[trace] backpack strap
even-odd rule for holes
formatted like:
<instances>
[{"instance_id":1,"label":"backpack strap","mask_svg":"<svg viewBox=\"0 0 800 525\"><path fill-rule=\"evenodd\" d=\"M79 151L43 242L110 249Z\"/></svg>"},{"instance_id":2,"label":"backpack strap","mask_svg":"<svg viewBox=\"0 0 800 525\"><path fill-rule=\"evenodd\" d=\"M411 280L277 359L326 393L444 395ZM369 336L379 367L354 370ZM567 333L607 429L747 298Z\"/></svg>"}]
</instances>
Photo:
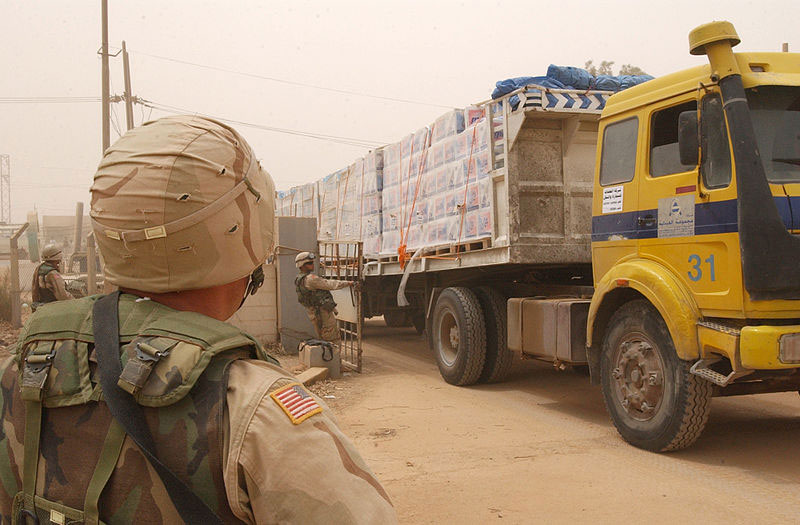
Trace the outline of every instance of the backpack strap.
<instances>
[{"instance_id":1,"label":"backpack strap","mask_svg":"<svg viewBox=\"0 0 800 525\"><path fill-rule=\"evenodd\" d=\"M105 401L114 419L133 440L159 475L175 507L185 523L222 524L221 520L200 497L196 494L165 465L159 460L155 452L155 444L149 429L146 425L141 407L128 392L121 389L117 384L122 372L120 357L118 304L120 292L116 291L94 302L92 313L96 355L98 362L99 377Z\"/></svg>"}]
</instances>

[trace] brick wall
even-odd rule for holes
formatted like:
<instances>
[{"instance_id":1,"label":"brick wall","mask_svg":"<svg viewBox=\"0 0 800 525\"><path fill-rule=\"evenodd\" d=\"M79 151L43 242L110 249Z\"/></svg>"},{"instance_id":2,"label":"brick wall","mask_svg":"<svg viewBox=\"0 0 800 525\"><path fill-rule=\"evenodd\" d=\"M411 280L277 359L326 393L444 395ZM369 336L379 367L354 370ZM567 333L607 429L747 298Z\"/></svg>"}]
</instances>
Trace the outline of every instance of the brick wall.
<instances>
[{"instance_id":1,"label":"brick wall","mask_svg":"<svg viewBox=\"0 0 800 525\"><path fill-rule=\"evenodd\" d=\"M228 322L247 332L263 343L272 343L278 341L278 329L276 269L274 265L264 265L265 282L256 295L248 297L243 306Z\"/></svg>"}]
</instances>

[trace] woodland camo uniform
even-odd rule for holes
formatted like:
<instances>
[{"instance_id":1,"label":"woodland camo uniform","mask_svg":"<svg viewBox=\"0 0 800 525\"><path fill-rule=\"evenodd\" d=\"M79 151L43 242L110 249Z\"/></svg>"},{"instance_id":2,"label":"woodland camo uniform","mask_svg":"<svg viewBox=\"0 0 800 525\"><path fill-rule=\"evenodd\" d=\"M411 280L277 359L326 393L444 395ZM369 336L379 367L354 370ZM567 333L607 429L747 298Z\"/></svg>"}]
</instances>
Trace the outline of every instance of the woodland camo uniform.
<instances>
[{"instance_id":1,"label":"woodland camo uniform","mask_svg":"<svg viewBox=\"0 0 800 525\"><path fill-rule=\"evenodd\" d=\"M255 293L263 280L262 264L274 245L274 185L245 140L232 128L204 117L174 116L152 121L128 132L106 151L93 181L91 211L94 233L105 262L105 278L123 291L53 304L34 312L22 332L12 356L3 362L0 379L0 522L5 523L325 523L396 523L396 514L387 494L349 440L343 435L328 407L274 361L252 337L229 324L194 311L173 309L157 301L178 291L233 289L227 285L248 286L244 296Z\"/></svg>"},{"instance_id":2,"label":"woodland camo uniform","mask_svg":"<svg viewBox=\"0 0 800 525\"><path fill-rule=\"evenodd\" d=\"M36 268L33 275L32 288L32 303L39 304L68 300L74 298L66 290L64 279L59 272L62 259L62 249L54 244L49 244L42 249L42 261Z\"/></svg>"},{"instance_id":3,"label":"woodland camo uniform","mask_svg":"<svg viewBox=\"0 0 800 525\"><path fill-rule=\"evenodd\" d=\"M316 331L318 338L329 342L338 343L341 339L336 318L336 304L330 291L352 286L353 282L349 281L325 279L313 273L313 268L315 256L310 252L301 252L296 256L295 263L300 272L295 281L298 300L305 308L308 316Z\"/></svg>"}]
</instances>

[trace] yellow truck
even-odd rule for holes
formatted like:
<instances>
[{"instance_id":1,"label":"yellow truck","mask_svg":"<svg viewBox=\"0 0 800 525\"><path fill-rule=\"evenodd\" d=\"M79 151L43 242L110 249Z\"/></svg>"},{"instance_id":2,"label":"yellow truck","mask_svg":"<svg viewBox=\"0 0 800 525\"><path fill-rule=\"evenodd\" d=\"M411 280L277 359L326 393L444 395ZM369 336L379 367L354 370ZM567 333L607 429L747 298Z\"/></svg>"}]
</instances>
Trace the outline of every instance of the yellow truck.
<instances>
[{"instance_id":1,"label":"yellow truck","mask_svg":"<svg viewBox=\"0 0 800 525\"><path fill-rule=\"evenodd\" d=\"M587 339L589 365L599 374L608 411L622 436L634 445L657 451L687 447L700 435L707 420L710 396L798 390L800 381L800 239L794 232L800 229L800 59L789 53L732 53L739 39L731 23L715 22L694 29L689 36L691 54L707 54L710 64L662 77L609 98L600 122L593 202L592 254L595 289L588 312Z\"/></svg>"},{"instance_id":2,"label":"yellow truck","mask_svg":"<svg viewBox=\"0 0 800 525\"><path fill-rule=\"evenodd\" d=\"M425 333L444 380L457 386L504 379L513 355L552 361L558 368L588 367L593 383L601 385L608 412L622 437L637 447L662 452L687 447L699 437L707 421L711 397L800 390L800 55L785 53L732 53L740 39L729 22L712 22L690 32L690 53L708 56L709 64L658 78L618 93L572 93L538 88L539 103L529 103L526 89L513 93L524 100L515 110L503 103L501 118L487 120L503 132L490 134L493 170L491 174L494 217L491 236L487 244L430 251L421 248L409 261L377 260L365 264L364 309L366 316L401 312ZM586 97L600 100L601 110ZM576 102L556 103L559 97Z\"/></svg>"}]
</instances>

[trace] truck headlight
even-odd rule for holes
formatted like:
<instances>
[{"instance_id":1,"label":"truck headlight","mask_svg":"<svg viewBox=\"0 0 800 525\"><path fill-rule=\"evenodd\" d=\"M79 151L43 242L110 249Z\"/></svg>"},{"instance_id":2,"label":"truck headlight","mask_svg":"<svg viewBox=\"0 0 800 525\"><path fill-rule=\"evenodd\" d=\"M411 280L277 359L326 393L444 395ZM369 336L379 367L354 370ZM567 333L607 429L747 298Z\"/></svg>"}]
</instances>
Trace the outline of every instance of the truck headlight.
<instances>
[{"instance_id":1,"label":"truck headlight","mask_svg":"<svg viewBox=\"0 0 800 525\"><path fill-rule=\"evenodd\" d=\"M792 334L785 334L780 337L780 347L779 358L782 363L800 363L800 333L794 333Z\"/></svg>"}]
</instances>

